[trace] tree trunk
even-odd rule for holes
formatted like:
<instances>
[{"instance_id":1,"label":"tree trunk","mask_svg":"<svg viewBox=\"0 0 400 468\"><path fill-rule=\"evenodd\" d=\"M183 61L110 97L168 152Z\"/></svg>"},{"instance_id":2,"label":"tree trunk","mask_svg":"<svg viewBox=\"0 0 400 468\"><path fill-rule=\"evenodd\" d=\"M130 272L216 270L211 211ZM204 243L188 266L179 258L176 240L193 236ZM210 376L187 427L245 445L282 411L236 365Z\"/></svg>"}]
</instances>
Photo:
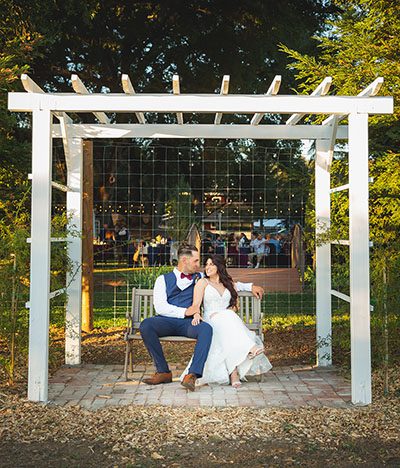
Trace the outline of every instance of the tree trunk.
<instances>
[{"instance_id":1,"label":"tree trunk","mask_svg":"<svg viewBox=\"0 0 400 468\"><path fill-rule=\"evenodd\" d=\"M82 208L83 220L82 259L82 331L89 332L93 330L93 263L94 265L93 256L93 141L84 141L83 148L83 204Z\"/></svg>"}]
</instances>

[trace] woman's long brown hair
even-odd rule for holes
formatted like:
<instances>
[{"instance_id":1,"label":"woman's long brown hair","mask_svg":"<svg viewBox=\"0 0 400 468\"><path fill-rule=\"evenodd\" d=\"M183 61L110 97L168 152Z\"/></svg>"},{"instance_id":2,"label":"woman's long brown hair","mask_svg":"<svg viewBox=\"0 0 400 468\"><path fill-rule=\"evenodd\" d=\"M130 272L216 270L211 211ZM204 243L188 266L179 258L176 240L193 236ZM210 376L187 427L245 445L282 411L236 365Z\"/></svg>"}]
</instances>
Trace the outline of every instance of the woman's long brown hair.
<instances>
[{"instance_id":1,"label":"woman's long brown hair","mask_svg":"<svg viewBox=\"0 0 400 468\"><path fill-rule=\"evenodd\" d=\"M209 258L217 268L217 272L219 276L221 283L230 291L231 296L229 307L237 308L237 303L238 295L236 290L234 286L234 282L232 278L227 271L225 261L223 257L219 255L210 255L205 259L204 266Z\"/></svg>"}]
</instances>

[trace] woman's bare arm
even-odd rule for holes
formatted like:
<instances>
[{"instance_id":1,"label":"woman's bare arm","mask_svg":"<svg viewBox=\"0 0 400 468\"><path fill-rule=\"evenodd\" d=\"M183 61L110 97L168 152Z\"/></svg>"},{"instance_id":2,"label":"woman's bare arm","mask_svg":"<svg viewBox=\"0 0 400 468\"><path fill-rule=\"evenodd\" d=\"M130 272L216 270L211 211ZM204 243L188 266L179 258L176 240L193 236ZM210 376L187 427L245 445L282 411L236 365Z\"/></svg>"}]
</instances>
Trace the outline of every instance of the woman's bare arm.
<instances>
[{"instance_id":1,"label":"woman's bare arm","mask_svg":"<svg viewBox=\"0 0 400 468\"><path fill-rule=\"evenodd\" d=\"M200 315L200 307L203 301L205 288L207 284L206 280L204 278L200 280L199 280L194 289L193 302L191 307L195 312L193 316L192 325L196 326L197 325L199 324L202 319Z\"/></svg>"},{"instance_id":2,"label":"woman's bare arm","mask_svg":"<svg viewBox=\"0 0 400 468\"><path fill-rule=\"evenodd\" d=\"M204 297L204 293L207 283L206 279L203 278L199 280L195 286L194 290L192 307L200 308L201 305Z\"/></svg>"}]
</instances>

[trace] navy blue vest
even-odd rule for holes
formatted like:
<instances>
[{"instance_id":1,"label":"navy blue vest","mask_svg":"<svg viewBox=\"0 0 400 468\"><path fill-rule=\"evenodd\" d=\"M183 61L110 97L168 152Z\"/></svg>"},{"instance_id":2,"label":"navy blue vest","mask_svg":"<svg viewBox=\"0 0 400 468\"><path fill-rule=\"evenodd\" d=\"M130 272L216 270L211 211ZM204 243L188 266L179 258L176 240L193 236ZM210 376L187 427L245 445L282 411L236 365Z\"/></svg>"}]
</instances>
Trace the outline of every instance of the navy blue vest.
<instances>
[{"instance_id":1,"label":"navy blue vest","mask_svg":"<svg viewBox=\"0 0 400 468\"><path fill-rule=\"evenodd\" d=\"M165 282L166 286L167 300L168 303L175 306L187 308L192 305L193 299L193 292L196 281L196 278L201 278L200 272L193 274L192 284L189 285L186 289L182 290L177 286L177 280L176 276L174 272L171 272L164 275Z\"/></svg>"}]
</instances>

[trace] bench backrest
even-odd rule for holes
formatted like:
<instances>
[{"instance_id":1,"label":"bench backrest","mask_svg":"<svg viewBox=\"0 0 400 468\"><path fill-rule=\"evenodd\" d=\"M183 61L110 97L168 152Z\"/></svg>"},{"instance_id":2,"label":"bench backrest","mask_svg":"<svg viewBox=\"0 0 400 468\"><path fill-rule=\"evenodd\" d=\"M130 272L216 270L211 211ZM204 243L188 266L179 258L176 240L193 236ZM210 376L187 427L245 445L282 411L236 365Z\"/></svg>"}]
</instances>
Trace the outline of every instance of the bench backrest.
<instances>
[{"instance_id":1,"label":"bench backrest","mask_svg":"<svg viewBox=\"0 0 400 468\"><path fill-rule=\"evenodd\" d=\"M154 308L153 297L153 289L146 289L132 288L132 301L130 314L128 313L128 318L130 319L133 330L138 330L140 324L144 319L156 315ZM238 292L240 305L238 313L243 321L249 329L255 331L258 335L262 336L262 325L261 300L253 296L251 292L242 292Z\"/></svg>"}]
</instances>

